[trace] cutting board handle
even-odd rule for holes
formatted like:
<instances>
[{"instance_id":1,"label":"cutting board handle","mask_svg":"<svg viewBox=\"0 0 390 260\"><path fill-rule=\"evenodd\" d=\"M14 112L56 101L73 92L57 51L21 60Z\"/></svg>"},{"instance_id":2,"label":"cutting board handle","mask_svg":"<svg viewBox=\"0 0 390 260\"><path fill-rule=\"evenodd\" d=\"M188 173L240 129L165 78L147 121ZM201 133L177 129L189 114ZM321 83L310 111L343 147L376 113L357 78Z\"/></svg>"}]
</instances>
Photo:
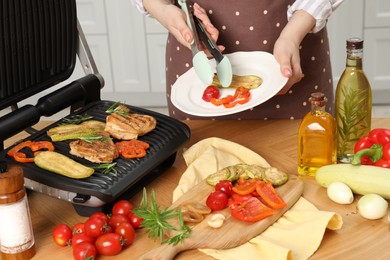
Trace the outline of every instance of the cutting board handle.
<instances>
[{"instance_id":1,"label":"cutting board handle","mask_svg":"<svg viewBox=\"0 0 390 260\"><path fill-rule=\"evenodd\" d=\"M177 244L179 245L174 246L166 244L160 246L150 251L139 258L139 260L170 260L174 258L178 253L187 249L189 248L183 243Z\"/></svg>"}]
</instances>

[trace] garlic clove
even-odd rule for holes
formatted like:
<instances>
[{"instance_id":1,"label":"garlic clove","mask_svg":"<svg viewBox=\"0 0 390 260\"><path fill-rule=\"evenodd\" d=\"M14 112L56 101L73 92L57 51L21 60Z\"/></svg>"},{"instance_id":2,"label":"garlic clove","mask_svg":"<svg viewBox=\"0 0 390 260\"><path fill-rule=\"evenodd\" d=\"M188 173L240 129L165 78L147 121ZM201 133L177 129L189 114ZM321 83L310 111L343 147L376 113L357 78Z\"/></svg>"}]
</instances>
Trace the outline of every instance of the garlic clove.
<instances>
[{"instance_id":1,"label":"garlic clove","mask_svg":"<svg viewBox=\"0 0 390 260\"><path fill-rule=\"evenodd\" d=\"M354 196L352 190L345 184L341 182L333 182L328 185L327 190L327 194L330 199L335 202L339 204L351 204L354 200Z\"/></svg>"},{"instance_id":2,"label":"garlic clove","mask_svg":"<svg viewBox=\"0 0 390 260\"><path fill-rule=\"evenodd\" d=\"M217 213L218 214L213 214L207 222L210 227L215 228L219 228L223 225L225 218L225 216L221 214Z\"/></svg>"}]
</instances>

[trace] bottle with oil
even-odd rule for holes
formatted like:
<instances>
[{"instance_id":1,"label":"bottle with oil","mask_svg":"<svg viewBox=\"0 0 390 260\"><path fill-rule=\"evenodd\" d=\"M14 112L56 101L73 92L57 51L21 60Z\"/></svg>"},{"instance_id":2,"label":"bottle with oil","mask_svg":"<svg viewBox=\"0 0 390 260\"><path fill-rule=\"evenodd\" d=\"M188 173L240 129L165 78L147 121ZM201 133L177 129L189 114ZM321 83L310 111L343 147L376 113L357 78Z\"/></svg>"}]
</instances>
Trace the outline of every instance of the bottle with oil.
<instances>
[{"instance_id":1,"label":"bottle with oil","mask_svg":"<svg viewBox=\"0 0 390 260\"><path fill-rule=\"evenodd\" d=\"M359 38L351 38L347 40L347 51L346 68L341 76L337 86L335 100L335 115L337 127L337 161L343 163L350 163L352 159L354 151L354 147L356 143L361 137L369 134L371 127L372 93L370 84L363 70L362 60L363 56L363 40Z\"/></svg>"},{"instance_id":2,"label":"bottle with oil","mask_svg":"<svg viewBox=\"0 0 390 260\"><path fill-rule=\"evenodd\" d=\"M300 125L298 135L298 175L314 176L318 168L325 165L333 164L337 162L336 155L336 125L334 117L329 113L325 111L325 107L327 99L323 93L318 92L312 93L309 99L311 106L311 110L303 119Z\"/></svg>"}]
</instances>

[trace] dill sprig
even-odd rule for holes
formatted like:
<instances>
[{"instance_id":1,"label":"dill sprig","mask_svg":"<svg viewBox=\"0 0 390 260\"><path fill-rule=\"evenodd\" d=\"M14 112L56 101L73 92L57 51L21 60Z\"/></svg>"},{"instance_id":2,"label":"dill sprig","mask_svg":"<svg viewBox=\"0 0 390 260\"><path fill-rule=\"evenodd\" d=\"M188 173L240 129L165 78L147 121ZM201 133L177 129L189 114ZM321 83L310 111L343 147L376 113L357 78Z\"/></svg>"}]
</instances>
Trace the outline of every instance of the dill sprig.
<instances>
[{"instance_id":1,"label":"dill sprig","mask_svg":"<svg viewBox=\"0 0 390 260\"><path fill-rule=\"evenodd\" d=\"M128 115L130 112L127 110L121 109L120 104L120 102L116 102L110 106L105 112L110 114L114 113L124 116Z\"/></svg>"},{"instance_id":2,"label":"dill sprig","mask_svg":"<svg viewBox=\"0 0 390 260\"><path fill-rule=\"evenodd\" d=\"M185 225L181 211L176 209L177 208L171 209L160 209L156 202L155 193L153 189L151 192L150 203L148 203L146 190L144 187L143 192L143 196L138 208L133 210L135 214L139 217L143 219L142 226L149 231L148 238L152 237L155 242L159 237L161 244L169 244L176 245L184 239L190 237L191 228ZM179 223L179 227L175 227L168 222L169 219L173 219L177 218ZM165 238L167 231L174 231L178 233L178 234L169 238Z\"/></svg>"},{"instance_id":3,"label":"dill sprig","mask_svg":"<svg viewBox=\"0 0 390 260\"><path fill-rule=\"evenodd\" d=\"M93 116L91 116L86 113L82 115L73 115L67 118L65 118L63 119L63 123L59 124L62 125L75 124L79 124L83 122L93 118Z\"/></svg>"},{"instance_id":4,"label":"dill sprig","mask_svg":"<svg viewBox=\"0 0 390 260\"><path fill-rule=\"evenodd\" d=\"M91 167L98 170L103 169L103 174L106 174L112 171L115 174L117 174L117 171L115 167L117 163L115 162L113 163L106 163L100 164L97 166Z\"/></svg>"}]
</instances>

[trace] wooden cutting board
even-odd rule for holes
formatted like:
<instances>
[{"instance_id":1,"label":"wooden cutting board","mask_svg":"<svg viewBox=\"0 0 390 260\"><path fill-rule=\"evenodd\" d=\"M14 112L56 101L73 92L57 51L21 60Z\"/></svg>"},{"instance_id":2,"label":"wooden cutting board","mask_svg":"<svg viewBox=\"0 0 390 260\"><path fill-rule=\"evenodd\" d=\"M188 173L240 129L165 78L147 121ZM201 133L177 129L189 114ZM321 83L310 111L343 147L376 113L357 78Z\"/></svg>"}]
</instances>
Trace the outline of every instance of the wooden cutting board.
<instances>
[{"instance_id":1,"label":"wooden cutting board","mask_svg":"<svg viewBox=\"0 0 390 260\"><path fill-rule=\"evenodd\" d=\"M183 240L183 242L175 246L165 244L146 253L139 259L155 259L164 260L173 259L175 255L182 251L201 248L223 249L232 248L243 244L261 233L280 218L300 197L303 191L303 182L296 176L290 175L287 183L276 189L278 193L283 199L287 203L287 207L281 210L276 214L258 222L250 223L237 220L231 216L228 208L218 212L223 214L226 218L222 227L218 229L211 228L207 222L211 215L208 215L204 220L193 227L190 237ZM199 201L205 203L207 196L215 189L204 181L195 186L174 202L170 208L176 207L186 202L195 201Z\"/></svg>"}]
</instances>

